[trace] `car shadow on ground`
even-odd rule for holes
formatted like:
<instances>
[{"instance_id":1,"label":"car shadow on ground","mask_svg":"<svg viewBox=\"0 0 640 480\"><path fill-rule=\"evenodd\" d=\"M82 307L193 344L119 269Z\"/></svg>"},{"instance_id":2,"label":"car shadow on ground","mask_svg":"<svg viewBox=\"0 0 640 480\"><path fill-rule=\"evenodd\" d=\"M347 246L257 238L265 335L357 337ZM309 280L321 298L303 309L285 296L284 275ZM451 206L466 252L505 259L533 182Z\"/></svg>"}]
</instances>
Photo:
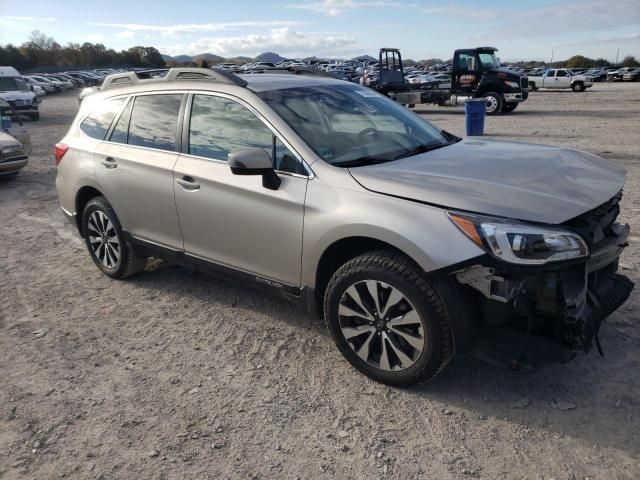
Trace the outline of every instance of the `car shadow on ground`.
<instances>
[{"instance_id":1,"label":"car shadow on ground","mask_svg":"<svg viewBox=\"0 0 640 480\"><path fill-rule=\"evenodd\" d=\"M587 355L580 354L571 362L564 364L552 364L527 372L513 372L508 369L490 366L470 356L456 358L438 378L431 382L417 387L398 390L403 394L420 400L439 401L448 406L457 415L464 415L470 421L482 421L489 418L502 420L559 440L565 437L575 437L585 441L595 449L606 447L624 450L634 456L640 455L640 444L633 438L623 438L617 433L628 431L624 426L637 419L639 385L633 371L628 370L630 356L640 343L639 339L627 339L605 324L601 337L606 357L600 358L595 349ZM159 262L149 271L129 280L142 288L156 290L159 295L176 294L176 288L181 289L180 295L191 295L194 302L211 302L213 306L231 306L261 314L300 329L299 337L302 346L307 335L321 334L327 342L332 342L323 320L308 313L305 308L258 288L232 280L222 279L164 262ZM620 395L620 385L627 385L627 393ZM361 375L351 369L352 376Z\"/></svg>"}]
</instances>

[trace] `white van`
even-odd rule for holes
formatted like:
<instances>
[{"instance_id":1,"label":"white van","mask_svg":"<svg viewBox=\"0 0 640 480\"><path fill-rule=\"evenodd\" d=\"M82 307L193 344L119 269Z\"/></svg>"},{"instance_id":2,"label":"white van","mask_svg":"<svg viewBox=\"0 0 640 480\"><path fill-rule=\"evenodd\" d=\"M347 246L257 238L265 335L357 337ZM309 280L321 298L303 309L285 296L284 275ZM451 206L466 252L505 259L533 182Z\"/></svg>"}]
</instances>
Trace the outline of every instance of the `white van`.
<instances>
[{"instance_id":1,"label":"white van","mask_svg":"<svg viewBox=\"0 0 640 480\"><path fill-rule=\"evenodd\" d=\"M40 101L27 84L22 78L20 74L15 68L6 66L0 66L0 98L3 99L13 106L16 111L25 115L35 121L39 120L40 116L38 108Z\"/></svg>"}]
</instances>

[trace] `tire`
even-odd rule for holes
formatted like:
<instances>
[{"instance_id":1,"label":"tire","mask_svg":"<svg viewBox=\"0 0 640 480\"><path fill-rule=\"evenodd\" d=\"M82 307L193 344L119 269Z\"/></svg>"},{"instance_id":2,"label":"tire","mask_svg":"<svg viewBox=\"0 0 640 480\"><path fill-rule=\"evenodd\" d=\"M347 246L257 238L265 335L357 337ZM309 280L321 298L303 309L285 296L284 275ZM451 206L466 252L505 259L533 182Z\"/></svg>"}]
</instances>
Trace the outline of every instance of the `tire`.
<instances>
[{"instance_id":1,"label":"tire","mask_svg":"<svg viewBox=\"0 0 640 480\"><path fill-rule=\"evenodd\" d=\"M529 82L529 87L531 91L537 91L538 89L538 88L534 82Z\"/></svg>"},{"instance_id":2,"label":"tire","mask_svg":"<svg viewBox=\"0 0 640 480\"><path fill-rule=\"evenodd\" d=\"M442 371L454 354L450 324L443 300L421 269L403 255L390 250L380 250L366 253L354 258L338 269L328 284L324 300L325 321L337 347L350 364L371 379L391 386L410 386L430 380ZM374 301L370 291L377 292L378 302ZM354 335L356 328L363 331Z\"/></svg>"},{"instance_id":3,"label":"tire","mask_svg":"<svg viewBox=\"0 0 640 480\"><path fill-rule=\"evenodd\" d=\"M517 102L514 102L510 103L504 103L504 104L501 111L504 113L508 113L512 112L518 107L519 103Z\"/></svg>"},{"instance_id":4,"label":"tire","mask_svg":"<svg viewBox=\"0 0 640 480\"><path fill-rule=\"evenodd\" d=\"M575 82L571 87L574 92L581 92L585 90L585 87L583 83L581 82Z\"/></svg>"},{"instance_id":5,"label":"tire","mask_svg":"<svg viewBox=\"0 0 640 480\"><path fill-rule=\"evenodd\" d=\"M106 275L115 279L123 279L134 275L142 271L148 259L137 256L124 234L116 213L108 201L103 197L94 197L87 204L82 213L82 230L87 248L92 259L98 268ZM105 240L108 247L105 247Z\"/></svg>"},{"instance_id":6,"label":"tire","mask_svg":"<svg viewBox=\"0 0 640 480\"><path fill-rule=\"evenodd\" d=\"M31 120L34 121L39 121L40 119L40 113L38 112L34 113L31 113L28 115Z\"/></svg>"},{"instance_id":7,"label":"tire","mask_svg":"<svg viewBox=\"0 0 640 480\"><path fill-rule=\"evenodd\" d=\"M496 115L501 113L503 107L504 101L502 95L498 93L494 92L487 92L482 95L483 98L487 99L487 104L486 115Z\"/></svg>"}]
</instances>

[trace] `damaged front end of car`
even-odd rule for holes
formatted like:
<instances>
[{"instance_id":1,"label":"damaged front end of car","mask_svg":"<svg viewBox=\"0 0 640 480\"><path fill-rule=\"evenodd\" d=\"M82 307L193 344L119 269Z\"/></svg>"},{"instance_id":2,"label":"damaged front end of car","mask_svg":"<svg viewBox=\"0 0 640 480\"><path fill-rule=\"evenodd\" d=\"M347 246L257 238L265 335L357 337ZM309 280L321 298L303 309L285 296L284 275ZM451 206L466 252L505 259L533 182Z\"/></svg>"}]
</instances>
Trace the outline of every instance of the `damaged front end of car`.
<instances>
[{"instance_id":1,"label":"damaged front end of car","mask_svg":"<svg viewBox=\"0 0 640 480\"><path fill-rule=\"evenodd\" d=\"M588 352L595 344L602 355L598 334L602 321L626 301L635 285L628 278L618 273L618 260L627 243L630 226L616 223L622 192L598 207L558 226L536 225L449 211L450 218L469 238L489 252L480 260L453 272L458 283L476 289L476 311L487 331L506 328L510 333L501 337L513 346L502 350L513 367L520 363L524 350L550 344L545 339L563 347L562 352L581 350ZM553 353L547 348L543 354L549 361L569 359L567 355Z\"/></svg>"}]
</instances>

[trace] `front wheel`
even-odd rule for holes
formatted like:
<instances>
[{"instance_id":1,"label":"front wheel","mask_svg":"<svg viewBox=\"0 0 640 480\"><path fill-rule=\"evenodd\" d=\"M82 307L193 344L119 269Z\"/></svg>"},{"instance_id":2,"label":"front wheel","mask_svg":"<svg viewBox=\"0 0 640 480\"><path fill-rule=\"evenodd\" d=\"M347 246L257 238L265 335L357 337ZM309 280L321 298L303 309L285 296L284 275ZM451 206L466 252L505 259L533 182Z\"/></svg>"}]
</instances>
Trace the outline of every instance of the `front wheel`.
<instances>
[{"instance_id":1,"label":"front wheel","mask_svg":"<svg viewBox=\"0 0 640 480\"><path fill-rule=\"evenodd\" d=\"M395 386L410 386L433 378L444 368L453 355L453 348L449 321L443 301L422 270L407 258L393 251L380 250L363 254L349 261L334 274L326 290L324 301L325 320L337 347L346 359L358 370L376 381Z\"/></svg>"},{"instance_id":2,"label":"front wheel","mask_svg":"<svg viewBox=\"0 0 640 480\"><path fill-rule=\"evenodd\" d=\"M585 90L585 88L584 84L580 82L576 82L571 87L574 92L581 92Z\"/></svg>"},{"instance_id":3,"label":"front wheel","mask_svg":"<svg viewBox=\"0 0 640 480\"><path fill-rule=\"evenodd\" d=\"M34 112L36 113L31 113L28 115L31 120L34 121L39 121L40 119L40 113L38 112Z\"/></svg>"},{"instance_id":4,"label":"front wheel","mask_svg":"<svg viewBox=\"0 0 640 480\"><path fill-rule=\"evenodd\" d=\"M498 93L494 92L488 92L483 95L487 103L486 110L486 115L494 115L499 114L502 110L504 102L502 95Z\"/></svg>"},{"instance_id":5,"label":"front wheel","mask_svg":"<svg viewBox=\"0 0 640 480\"><path fill-rule=\"evenodd\" d=\"M96 266L106 275L112 278L121 279L134 275L142 271L146 264L146 258L142 258L136 255L132 246L126 238L118 218L110 203L103 197L95 197L88 202L82 214L82 230L87 248Z\"/></svg>"},{"instance_id":6,"label":"front wheel","mask_svg":"<svg viewBox=\"0 0 640 480\"><path fill-rule=\"evenodd\" d=\"M504 113L508 113L512 112L518 107L519 103L515 102L511 102L513 103L505 103L502 108L502 112Z\"/></svg>"}]
</instances>

